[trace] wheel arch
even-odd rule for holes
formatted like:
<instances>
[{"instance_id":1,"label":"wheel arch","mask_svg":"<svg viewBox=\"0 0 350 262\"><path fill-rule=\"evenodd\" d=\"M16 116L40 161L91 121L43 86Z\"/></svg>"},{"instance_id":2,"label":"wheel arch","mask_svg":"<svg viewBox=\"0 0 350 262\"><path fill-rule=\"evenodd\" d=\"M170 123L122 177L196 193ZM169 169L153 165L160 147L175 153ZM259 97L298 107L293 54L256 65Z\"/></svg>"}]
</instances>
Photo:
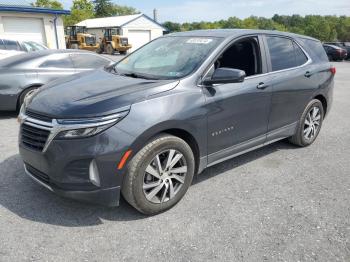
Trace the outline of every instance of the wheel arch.
<instances>
[{"instance_id":1,"label":"wheel arch","mask_svg":"<svg viewBox=\"0 0 350 262\"><path fill-rule=\"evenodd\" d=\"M171 124L171 126L167 125L167 126L160 125L152 128L146 131L136 139L131 147L134 152L133 156L137 152L142 149L142 147L155 137L163 134L167 134L175 136L180 138L186 142L190 147L194 155L195 161L195 175L199 169L201 152L199 140L188 128L178 127L181 125ZM174 126L178 126L175 129Z\"/></svg>"},{"instance_id":2,"label":"wheel arch","mask_svg":"<svg viewBox=\"0 0 350 262\"><path fill-rule=\"evenodd\" d=\"M327 109L328 105L326 97L321 94L319 94L317 95L313 98L318 100L322 103L324 114L325 117L327 113Z\"/></svg>"},{"instance_id":3,"label":"wheel arch","mask_svg":"<svg viewBox=\"0 0 350 262\"><path fill-rule=\"evenodd\" d=\"M27 91L30 88L38 88L42 86L44 84L37 83L33 83L35 84L32 84L25 86L17 96L16 109L19 110L20 108L19 109L20 105L20 99L23 93Z\"/></svg>"}]
</instances>

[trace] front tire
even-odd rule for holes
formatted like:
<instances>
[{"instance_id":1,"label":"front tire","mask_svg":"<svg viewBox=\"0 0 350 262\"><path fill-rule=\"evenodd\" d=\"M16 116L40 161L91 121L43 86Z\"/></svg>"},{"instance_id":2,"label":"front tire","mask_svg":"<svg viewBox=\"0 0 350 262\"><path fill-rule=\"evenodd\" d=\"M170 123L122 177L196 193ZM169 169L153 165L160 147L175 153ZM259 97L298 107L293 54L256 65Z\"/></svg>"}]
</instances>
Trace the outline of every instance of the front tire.
<instances>
[{"instance_id":1,"label":"front tire","mask_svg":"<svg viewBox=\"0 0 350 262\"><path fill-rule=\"evenodd\" d=\"M317 99L312 99L306 107L304 111L298 124L296 132L289 140L292 144L303 147L311 145L316 139L320 131L323 121L324 115L324 111L322 103Z\"/></svg>"},{"instance_id":2,"label":"front tire","mask_svg":"<svg viewBox=\"0 0 350 262\"><path fill-rule=\"evenodd\" d=\"M36 87L31 87L24 90L21 94L18 100L17 107L17 111L19 111L23 103L25 98L28 94L29 93L39 88L39 86L34 86Z\"/></svg>"},{"instance_id":3,"label":"front tire","mask_svg":"<svg viewBox=\"0 0 350 262\"><path fill-rule=\"evenodd\" d=\"M193 153L190 147L186 142L179 138L171 135L163 134L153 139L137 153L129 163L127 167L127 173L124 179L122 189L122 193L127 202L142 213L149 215L154 215L160 213L169 209L175 205L180 201L187 191L192 182L195 164Z\"/></svg>"},{"instance_id":4,"label":"front tire","mask_svg":"<svg viewBox=\"0 0 350 262\"><path fill-rule=\"evenodd\" d=\"M110 44L108 44L106 50L107 54L112 55L114 54L114 49L112 45Z\"/></svg>"}]
</instances>

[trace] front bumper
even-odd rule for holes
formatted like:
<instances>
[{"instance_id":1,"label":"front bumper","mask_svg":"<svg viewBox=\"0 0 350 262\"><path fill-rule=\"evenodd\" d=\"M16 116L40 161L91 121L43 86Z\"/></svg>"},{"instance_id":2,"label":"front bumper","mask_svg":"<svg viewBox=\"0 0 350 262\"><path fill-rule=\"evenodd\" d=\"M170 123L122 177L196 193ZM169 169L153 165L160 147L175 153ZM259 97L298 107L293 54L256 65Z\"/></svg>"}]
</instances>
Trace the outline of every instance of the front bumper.
<instances>
[{"instance_id":1,"label":"front bumper","mask_svg":"<svg viewBox=\"0 0 350 262\"><path fill-rule=\"evenodd\" d=\"M38 183L44 186L51 191L59 195L70 198L108 206L116 206L119 204L120 192L125 170L117 168L119 162L134 140L133 137L114 126L105 131L92 137L80 139L69 139L65 140L53 139L49 146L45 152L33 149L24 144L21 137L22 129L20 129L19 138L19 151L25 165L25 170L28 175ZM90 175L90 166L93 160L98 170L99 186L92 181Z\"/></svg>"},{"instance_id":2,"label":"front bumper","mask_svg":"<svg viewBox=\"0 0 350 262\"><path fill-rule=\"evenodd\" d=\"M61 196L81 201L103 205L108 206L118 206L120 197L120 186L112 187L114 188L101 189L89 191L65 190L58 187L49 183L46 183L36 175L28 170L25 163L24 167L26 174L36 182L51 191Z\"/></svg>"}]
</instances>

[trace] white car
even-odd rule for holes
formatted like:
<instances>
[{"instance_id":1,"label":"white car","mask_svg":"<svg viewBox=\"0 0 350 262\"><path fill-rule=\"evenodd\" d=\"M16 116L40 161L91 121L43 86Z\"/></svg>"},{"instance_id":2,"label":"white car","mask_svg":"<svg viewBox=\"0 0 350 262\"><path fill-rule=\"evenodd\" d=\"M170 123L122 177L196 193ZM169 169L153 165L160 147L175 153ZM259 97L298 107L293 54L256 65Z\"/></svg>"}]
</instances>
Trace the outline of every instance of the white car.
<instances>
[{"instance_id":1,"label":"white car","mask_svg":"<svg viewBox=\"0 0 350 262\"><path fill-rule=\"evenodd\" d=\"M31 41L19 41L4 39L0 39L0 59L6 58L12 56L25 53L27 52L31 52L35 51L48 49L47 47L38 43Z\"/></svg>"}]
</instances>

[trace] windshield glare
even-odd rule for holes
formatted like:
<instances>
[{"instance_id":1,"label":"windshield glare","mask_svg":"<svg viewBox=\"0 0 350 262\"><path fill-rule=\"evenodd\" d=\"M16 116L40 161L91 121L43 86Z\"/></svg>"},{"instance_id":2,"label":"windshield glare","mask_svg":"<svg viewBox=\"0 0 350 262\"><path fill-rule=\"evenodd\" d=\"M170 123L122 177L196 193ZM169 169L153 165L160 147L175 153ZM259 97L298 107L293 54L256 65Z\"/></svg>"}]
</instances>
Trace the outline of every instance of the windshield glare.
<instances>
[{"instance_id":1,"label":"windshield glare","mask_svg":"<svg viewBox=\"0 0 350 262\"><path fill-rule=\"evenodd\" d=\"M217 45L221 42L221 38L207 37L164 37L156 40L139 49L118 63L115 68L118 73L123 74L130 74L157 79L177 79L188 75L198 68L204 60Z\"/></svg>"}]
</instances>

